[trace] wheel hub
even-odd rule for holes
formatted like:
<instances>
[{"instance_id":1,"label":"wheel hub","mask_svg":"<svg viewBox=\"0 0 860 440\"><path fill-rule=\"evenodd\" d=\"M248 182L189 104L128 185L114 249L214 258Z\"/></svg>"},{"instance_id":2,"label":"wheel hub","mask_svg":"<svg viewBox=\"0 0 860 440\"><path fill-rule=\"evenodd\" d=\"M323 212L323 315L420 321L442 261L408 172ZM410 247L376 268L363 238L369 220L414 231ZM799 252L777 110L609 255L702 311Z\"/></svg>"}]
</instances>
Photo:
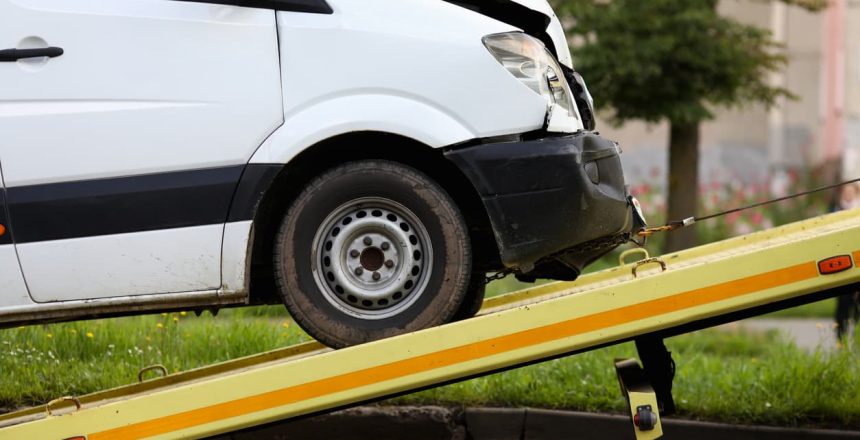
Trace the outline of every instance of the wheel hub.
<instances>
[{"instance_id":1,"label":"wheel hub","mask_svg":"<svg viewBox=\"0 0 860 440\"><path fill-rule=\"evenodd\" d=\"M365 319L381 319L400 313L411 305L423 292L430 274L432 255L428 231L415 215L405 207L389 199L377 198L361 198L342 205L324 220L318 229L314 240L316 281L324 296L330 303L348 314Z\"/></svg>"},{"instance_id":2,"label":"wheel hub","mask_svg":"<svg viewBox=\"0 0 860 440\"><path fill-rule=\"evenodd\" d=\"M375 271L382 267L384 263L384 254L379 248L369 247L363 250L360 254L360 265L366 270Z\"/></svg>"},{"instance_id":3,"label":"wheel hub","mask_svg":"<svg viewBox=\"0 0 860 440\"><path fill-rule=\"evenodd\" d=\"M395 238L389 231L376 229L381 225L377 222L361 221L354 225L358 232L354 239L346 242L345 254L342 258L346 267L347 272L351 272L355 278L354 282L361 286L366 290L377 290L383 287L382 285L399 276L397 264L401 259L402 246L391 246L390 241ZM367 291L363 292L353 289L357 298L364 296L376 296Z\"/></svg>"}]
</instances>

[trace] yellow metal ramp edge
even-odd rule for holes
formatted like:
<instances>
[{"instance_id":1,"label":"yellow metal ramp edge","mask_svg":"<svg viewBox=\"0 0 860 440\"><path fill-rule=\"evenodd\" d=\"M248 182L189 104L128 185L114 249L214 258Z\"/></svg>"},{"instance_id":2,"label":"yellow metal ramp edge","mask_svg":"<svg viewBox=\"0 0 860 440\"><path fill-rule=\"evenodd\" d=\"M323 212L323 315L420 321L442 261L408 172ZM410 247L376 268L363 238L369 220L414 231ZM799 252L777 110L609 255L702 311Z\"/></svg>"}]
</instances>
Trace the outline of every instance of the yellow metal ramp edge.
<instances>
[{"instance_id":1,"label":"yellow metal ramp edge","mask_svg":"<svg viewBox=\"0 0 860 440\"><path fill-rule=\"evenodd\" d=\"M64 439L82 435L91 440L138 438L185 438L206 436L355 403L585 349L843 285L860 282L860 210L836 214L663 257L669 270L642 268L638 279L627 272L629 266L596 274L572 283L558 283L488 301L481 317L350 348L248 362L234 370L224 364L212 374L134 392L115 391L112 396L83 402L83 408L71 413L40 417L18 424L20 412L2 420L12 424L0 430L0 439ZM852 264L846 270L823 276L819 271L819 262L835 256L847 256Z\"/></svg>"}]
</instances>

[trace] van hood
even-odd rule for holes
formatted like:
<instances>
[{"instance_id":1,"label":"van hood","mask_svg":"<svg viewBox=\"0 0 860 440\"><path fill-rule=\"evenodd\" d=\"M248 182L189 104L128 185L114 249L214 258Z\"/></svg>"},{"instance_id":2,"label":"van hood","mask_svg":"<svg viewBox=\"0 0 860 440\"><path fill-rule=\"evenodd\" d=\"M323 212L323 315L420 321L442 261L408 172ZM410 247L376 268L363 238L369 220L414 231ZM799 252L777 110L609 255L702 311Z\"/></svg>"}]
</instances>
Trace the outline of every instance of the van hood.
<instances>
[{"instance_id":1,"label":"van hood","mask_svg":"<svg viewBox=\"0 0 860 440\"><path fill-rule=\"evenodd\" d=\"M540 39L556 56L560 63L572 69L573 66L568 44L561 24L547 0L443 0L449 3L457 5L521 29L528 34Z\"/></svg>"}]
</instances>

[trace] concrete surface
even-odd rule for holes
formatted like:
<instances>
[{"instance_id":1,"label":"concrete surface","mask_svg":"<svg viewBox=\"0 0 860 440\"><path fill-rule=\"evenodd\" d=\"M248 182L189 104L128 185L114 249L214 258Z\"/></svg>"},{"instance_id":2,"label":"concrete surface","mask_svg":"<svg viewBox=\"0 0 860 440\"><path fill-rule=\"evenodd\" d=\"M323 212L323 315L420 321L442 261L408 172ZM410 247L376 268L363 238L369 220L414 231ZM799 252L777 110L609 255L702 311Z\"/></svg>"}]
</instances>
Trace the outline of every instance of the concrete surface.
<instances>
[{"instance_id":1,"label":"concrete surface","mask_svg":"<svg viewBox=\"0 0 860 440\"><path fill-rule=\"evenodd\" d=\"M727 324L717 327L722 330L730 331L741 329L758 332L777 330L799 347L811 352L817 349L830 350L836 347L836 343L834 323L832 319L822 318L811 319L807 318L753 318L733 323Z\"/></svg>"}]
</instances>

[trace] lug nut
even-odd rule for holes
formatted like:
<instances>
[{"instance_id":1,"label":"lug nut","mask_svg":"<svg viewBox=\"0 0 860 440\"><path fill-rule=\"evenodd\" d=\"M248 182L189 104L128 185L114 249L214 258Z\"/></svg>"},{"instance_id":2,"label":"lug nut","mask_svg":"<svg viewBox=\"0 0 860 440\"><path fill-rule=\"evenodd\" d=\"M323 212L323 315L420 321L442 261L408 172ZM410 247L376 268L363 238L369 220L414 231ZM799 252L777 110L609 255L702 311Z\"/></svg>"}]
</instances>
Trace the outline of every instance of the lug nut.
<instances>
[{"instance_id":1,"label":"lug nut","mask_svg":"<svg viewBox=\"0 0 860 440\"><path fill-rule=\"evenodd\" d=\"M378 272L374 272L372 275L372 279L375 281L378 281L381 277L381 276Z\"/></svg>"},{"instance_id":2,"label":"lug nut","mask_svg":"<svg viewBox=\"0 0 860 440\"><path fill-rule=\"evenodd\" d=\"M361 267L357 267L354 272L357 276L361 276L363 273L363 268Z\"/></svg>"},{"instance_id":3,"label":"lug nut","mask_svg":"<svg viewBox=\"0 0 860 440\"><path fill-rule=\"evenodd\" d=\"M390 244L387 242L383 242L381 245L381 249L384 251L388 250L390 248Z\"/></svg>"},{"instance_id":4,"label":"lug nut","mask_svg":"<svg viewBox=\"0 0 860 440\"><path fill-rule=\"evenodd\" d=\"M363 243L368 246L370 246L372 243L372 239L370 237L366 237L363 239Z\"/></svg>"},{"instance_id":5,"label":"lug nut","mask_svg":"<svg viewBox=\"0 0 860 440\"><path fill-rule=\"evenodd\" d=\"M358 250L352 249L349 254L352 258L355 258L359 257L360 253Z\"/></svg>"},{"instance_id":6,"label":"lug nut","mask_svg":"<svg viewBox=\"0 0 860 440\"><path fill-rule=\"evenodd\" d=\"M394 266L394 262L392 260L388 260L384 262L384 265L388 268L390 268Z\"/></svg>"}]
</instances>

